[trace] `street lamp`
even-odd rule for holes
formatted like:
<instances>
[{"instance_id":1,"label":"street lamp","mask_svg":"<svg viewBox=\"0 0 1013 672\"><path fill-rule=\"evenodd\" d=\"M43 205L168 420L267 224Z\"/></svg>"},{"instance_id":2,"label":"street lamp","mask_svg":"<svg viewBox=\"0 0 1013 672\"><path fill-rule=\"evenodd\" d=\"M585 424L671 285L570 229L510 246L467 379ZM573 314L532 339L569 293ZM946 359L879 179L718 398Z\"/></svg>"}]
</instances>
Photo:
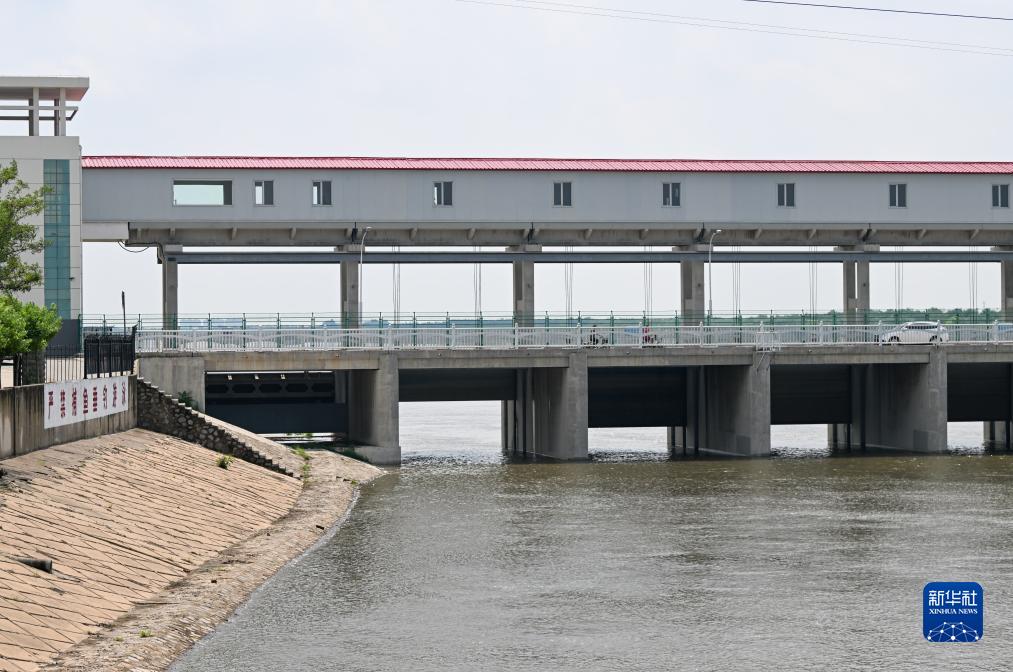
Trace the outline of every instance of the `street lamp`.
<instances>
[{"instance_id":1,"label":"street lamp","mask_svg":"<svg viewBox=\"0 0 1013 672\"><path fill-rule=\"evenodd\" d=\"M364 288L364 279L363 254L365 247L365 242L366 236L372 227L367 225L360 240L359 277L358 315L359 323L359 328L364 328L363 322Z\"/></svg>"},{"instance_id":2,"label":"street lamp","mask_svg":"<svg viewBox=\"0 0 1013 672\"><path fill-rule=\"evenodd\" d=\"M711 234L709 243L708 262L708 311L709 317L713 318L713 284L712 273L713 269L712 258L714 246L714 238L723 231L720 229L716 229Z\"/></svg>"}]
</instances>

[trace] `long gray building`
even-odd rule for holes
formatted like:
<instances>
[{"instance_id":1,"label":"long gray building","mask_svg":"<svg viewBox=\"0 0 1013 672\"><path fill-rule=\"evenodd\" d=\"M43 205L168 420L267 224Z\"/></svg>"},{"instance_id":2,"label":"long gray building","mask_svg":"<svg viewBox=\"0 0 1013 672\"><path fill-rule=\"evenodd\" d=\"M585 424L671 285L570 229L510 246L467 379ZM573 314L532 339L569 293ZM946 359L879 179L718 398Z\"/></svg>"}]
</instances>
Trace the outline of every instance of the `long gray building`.
<instances>
[{"instance_id":1,"label":"long gray building","mask_svg":"<svg viewBox=\"0 0 1013 672\"><path fill-rule=\"evenodd\" d=\"M127 245L158 247L163 268L164 314L178 314L178 267L184 247L307 246L354 252L361 246L486 246L535 253L547 246L652 246L700 252L714 246L831 246L874 253L881 246L1013 246L1013 211L1010 207L1013 162L758 161L561 159L143 156L87 156L82 159L84 241L120 241ZM868 258L844 263L845 311L869 309ZM704 266L699 260L682 263L682 314L695 317L704 313ZM532 258L515 262L515 313L520 317L534 313ZM342 262L342 311L355 323L358 306L358 263L350 255ZM1008 289L1004 271L1003 309L1013 308L1013 287Z\"/></svg>"}]
</instances>

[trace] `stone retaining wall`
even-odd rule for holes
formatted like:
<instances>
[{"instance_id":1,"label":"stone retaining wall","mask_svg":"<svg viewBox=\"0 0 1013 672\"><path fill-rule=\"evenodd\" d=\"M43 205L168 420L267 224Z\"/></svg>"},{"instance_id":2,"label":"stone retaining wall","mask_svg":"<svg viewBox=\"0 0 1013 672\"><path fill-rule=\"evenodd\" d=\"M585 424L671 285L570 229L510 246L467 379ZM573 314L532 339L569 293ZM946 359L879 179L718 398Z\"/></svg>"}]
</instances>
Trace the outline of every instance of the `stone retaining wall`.
<instances>
[{"instance_id":1,"label":"stone retaining wall","mask_svg":"<svg viewBox=\"0 0 1013 672\"><path fill-rule=\"evenodd\" d=\"M137 378L137 427L175 437L217 452L227 454L289 476L298 477L297 473L276 461L226 429L215 424L205 416L177 401L144 379Z\"/></svg>"}]
</instances>

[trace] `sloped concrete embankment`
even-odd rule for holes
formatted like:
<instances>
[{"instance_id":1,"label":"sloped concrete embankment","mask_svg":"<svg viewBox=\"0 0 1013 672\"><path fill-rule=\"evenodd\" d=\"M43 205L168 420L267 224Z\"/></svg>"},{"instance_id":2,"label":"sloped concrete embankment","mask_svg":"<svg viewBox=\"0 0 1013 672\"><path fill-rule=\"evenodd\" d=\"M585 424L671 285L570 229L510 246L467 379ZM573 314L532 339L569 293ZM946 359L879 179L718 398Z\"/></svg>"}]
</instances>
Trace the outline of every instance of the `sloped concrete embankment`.
<instances>
[{"instance_id":1,"label":"sloped concrete embankment","mask_svg":"<svg viewBox=\"0 0 1013 672\"><path fill-rule=\"evenodd\" d=\"M5 474L0 481L0 670L70 669L91 670L162 669L231 614L257 586L310 545L350 508L358 481L366 482L382 471L329 453L316 455L307 483L238 459L221 469L218 453L177 438L137 429L126 432L67 444L1 462ZM22 562L32 559L52 560L51 573ZM273 451L289 453L284 447L272 443Z\"/></svg>"},{"instance_id":2,"label":"sloped concrete embankment","mask_svg":"<svg viewBox=\"0 0 1013 672\"><path fill-rule=\"evenodd\" d=\"M218 466L219 456L207 449L170 437L138 429L50 448L0 463L5 473L0 485L0 670L31 670L73 646L236 543L265 528L289 511L302 490L297 480L236 459L226 470ZM52 560L52 572L42 571L20 562L19 558Z\"/></svg>"}]
</instances>

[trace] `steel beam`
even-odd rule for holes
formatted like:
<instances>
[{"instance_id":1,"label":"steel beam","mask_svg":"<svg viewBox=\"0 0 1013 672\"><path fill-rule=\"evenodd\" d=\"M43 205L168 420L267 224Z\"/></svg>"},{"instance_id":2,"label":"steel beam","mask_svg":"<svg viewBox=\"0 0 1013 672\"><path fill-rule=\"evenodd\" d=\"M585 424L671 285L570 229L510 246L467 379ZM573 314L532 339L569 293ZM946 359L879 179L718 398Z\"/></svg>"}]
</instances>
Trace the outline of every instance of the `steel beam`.
<instances>
[{"instance_id":1,"label":"steel beam","mask_svg":"<svg viewBox=\"0 0 1013 672\"><path fill-rule=\"evenodd\" d=\"M366 251L361 258L364 264L393 264L515 263L520 262L551 263L661 263L706 262L708 258L707 251L619 252L410 252ZM1013 262L1013 250L984 250L964 252L943 251L819 252L713 252L713 263L808 263L813 262L930 263ZM181 264L333 264L359 261L359 252L177 252L164 254L167 260Z\"/></svg>"}]
</instances>

